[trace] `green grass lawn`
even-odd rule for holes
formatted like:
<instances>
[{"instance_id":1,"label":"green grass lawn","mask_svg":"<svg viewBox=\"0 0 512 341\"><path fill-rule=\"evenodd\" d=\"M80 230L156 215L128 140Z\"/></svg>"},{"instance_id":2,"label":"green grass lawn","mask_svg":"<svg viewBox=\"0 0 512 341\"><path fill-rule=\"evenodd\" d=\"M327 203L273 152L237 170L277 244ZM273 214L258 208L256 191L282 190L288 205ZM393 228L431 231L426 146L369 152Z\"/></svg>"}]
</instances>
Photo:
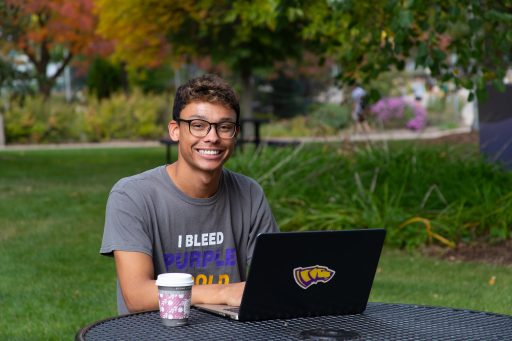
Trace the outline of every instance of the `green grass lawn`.
<instances>
[{"instance_id":1,"label":"green grass lawn","mask_svg":"<svg viewBox=\"0 0 512 341\"><path fill-rule=\"evenodd\" d=\"M104 210L108 193L113 184L120 178L163 164L165 159L164 148L157 148L26 151L0 151L0 290L0 340L71 339L79 328L94 321L115 315L115 271L112 259L100 256L99 251L103 228ZM413 252L399 251L386 245L371 294L371 301L411 303L446 306L488 311L512 315L512 269L508 267L448 262L420 256ZM247 152L236 155L229 167L239 170L263 161ZM279 179L265 175L270 166L251 176L264 178L263 185L266 191L273 193L271 178L278 183ZM269 194L269 202L283 202L277 195L285 196L290 193ZM276 209L278 222L284 222L286 211ZM490 276L496 276L496 285L489 285Z\"/></svg>"}]
</instances>

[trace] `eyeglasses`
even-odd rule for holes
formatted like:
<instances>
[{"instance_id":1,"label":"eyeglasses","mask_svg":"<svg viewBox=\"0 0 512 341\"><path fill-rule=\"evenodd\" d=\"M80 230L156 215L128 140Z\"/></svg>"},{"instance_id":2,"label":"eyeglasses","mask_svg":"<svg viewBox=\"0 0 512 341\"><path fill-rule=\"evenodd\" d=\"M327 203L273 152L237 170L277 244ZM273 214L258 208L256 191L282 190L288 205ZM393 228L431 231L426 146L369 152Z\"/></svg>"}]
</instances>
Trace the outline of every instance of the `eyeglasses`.
<instances>
[{"instance_id":1,"label":"eyeglasses","mask_svg":"<svg viewBox=\"0 0 512 341\"><path fill-rule=\"evenodd\" d=\"M236 129L239 125L238 123L227 121L226 122L212 123L205 120L199 119L188 120L182 119L178 119L177 122L183 122L188 123L189 127L189 131L193 136L198 137L203 137L207 136L213 126L215 126L216 133L220 138L229 139L234 137L236 133Z\"/></svg>"}]
</instances>

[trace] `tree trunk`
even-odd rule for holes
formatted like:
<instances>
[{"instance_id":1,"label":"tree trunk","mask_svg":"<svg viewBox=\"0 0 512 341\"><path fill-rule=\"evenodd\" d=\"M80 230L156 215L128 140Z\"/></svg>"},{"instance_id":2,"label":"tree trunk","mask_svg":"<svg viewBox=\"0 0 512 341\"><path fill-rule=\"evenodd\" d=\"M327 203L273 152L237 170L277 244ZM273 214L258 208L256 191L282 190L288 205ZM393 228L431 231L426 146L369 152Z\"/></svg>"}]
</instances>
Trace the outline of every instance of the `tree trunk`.
<instances>
[{"instance_id":1,"label":"tree trunk","mask_svg":"<svg viewBox=\"0 0 512 341\"><path fill-rule=\"evenodd\" d=\"M4 115L0 114L0 148L4 147L5 145L6 140L5 136L4 125L3 116Z\"/></svg>"},{"instance_id":2,"label":"tree trunk","mask_svg":"<svg viewBox=\"0 0 512 341\"><path fill-rule=\"evenodd\" d=\"M253 113L252 106L254 90L254 83L251 71L241 71L241 85L242 85L240 98L240 102L241 116L245 119L253 119Z\"/></svg>"},{"instance_id":3,"label":"tree trunk","mask_svg":"<svg viewBox=\"0 0 512 341\"><path fill-rule=\"evenodd\" d=\"M39 94L41 94L43 96L44 100L47 100L50 96L53 85L54 82L47 78L43 79L38 79L38 84Z\"/></svg>"},{"instance_id":4,"label":"tree trunk","mask_svg":"<svg viewBox=\"0 0 512 341\"><path fill-rule=\"evenodd\" d=\"M253 119L254 117L252 107L253 101L254 87L254 83L251 71L249 70L243 70L240 75L241 77L241 83L240 106L240 114L241 118L246 119ZM244 139L250 139L254 138L254 126L246 123L242 129L244 129L243 135Z\"/></svg>"}]
</instances>

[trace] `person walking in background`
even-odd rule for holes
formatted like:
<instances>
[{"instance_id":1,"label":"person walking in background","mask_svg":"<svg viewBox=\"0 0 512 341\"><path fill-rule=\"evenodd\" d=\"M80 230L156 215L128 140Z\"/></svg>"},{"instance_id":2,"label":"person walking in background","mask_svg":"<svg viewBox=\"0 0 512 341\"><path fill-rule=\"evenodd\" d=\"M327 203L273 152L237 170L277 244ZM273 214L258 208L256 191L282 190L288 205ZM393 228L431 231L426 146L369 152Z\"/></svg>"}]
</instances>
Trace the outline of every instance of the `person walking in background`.
<instances>
[{"instance_id":1,"label":"person walking in background","mask_svg":"<svg viewBox=\"0 0 512 341\"><path fill-rule=\"evenodd\" d=\"M257 235L264 232L277 232L278 228L262 189L255 180L223 168L224 164L232 155L240 128L239 122L240 112L239 101L232 88L219 77L212 75L207 75L191 80L177 89L173 107L173 118L168 125L170 139L178 142L178 157L176 161L118 181L111 190L107 204L101 254L114 257L118 282L117 293L119 314L131 312L158 309L158 291L154 281L159 274L169 272L184 272L194 275L195 284L192 288L192 304L200 303L240 305L241 298Z\"/></svg>"},{"instance_id":2,"label":"person walking in background","mask_svg":"<svg viewBox=\"0 0 512 341\"><path fill-rule=\"evenodd\" d=\"M367 94L365 90L360 86L355 86L351 93L351 96L353 104L352 114L352 118L354 121L356 134L358 132L366 133L370 132L370 128L368 124L366 116L367 112L366 103L366 98Z\"/></svg>"},{"instance_id":3,"label":"person walking in background","mask_svg":"<svg viewBox=\"0 0 512 341\"><path fill-rule=\"evenodd\" d=\"M425 81L420 77L416 77L413 81L411 85L413 93L414 99L417 103L422 104L424 98L426 93Z\"/></svg>"}]
</instances>

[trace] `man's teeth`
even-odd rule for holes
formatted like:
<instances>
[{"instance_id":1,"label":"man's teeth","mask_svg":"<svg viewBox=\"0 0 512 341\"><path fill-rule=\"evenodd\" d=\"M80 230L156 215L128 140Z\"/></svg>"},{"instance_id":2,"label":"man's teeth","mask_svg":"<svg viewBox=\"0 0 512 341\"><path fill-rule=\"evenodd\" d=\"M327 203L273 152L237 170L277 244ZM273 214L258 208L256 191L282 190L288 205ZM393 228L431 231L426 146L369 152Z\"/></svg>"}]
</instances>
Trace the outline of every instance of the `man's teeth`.
<instances>
[{"instance_id":1,"label":"man's teeth","mask_svg":"<svg viewBox=\"0 0 512 341\"><path fill-rule=\"evenodd\" d=\"M220 151L216 150L199 150L199 153L207 155L216 155L220 153Z\"/></svg>"}]
</instances>

